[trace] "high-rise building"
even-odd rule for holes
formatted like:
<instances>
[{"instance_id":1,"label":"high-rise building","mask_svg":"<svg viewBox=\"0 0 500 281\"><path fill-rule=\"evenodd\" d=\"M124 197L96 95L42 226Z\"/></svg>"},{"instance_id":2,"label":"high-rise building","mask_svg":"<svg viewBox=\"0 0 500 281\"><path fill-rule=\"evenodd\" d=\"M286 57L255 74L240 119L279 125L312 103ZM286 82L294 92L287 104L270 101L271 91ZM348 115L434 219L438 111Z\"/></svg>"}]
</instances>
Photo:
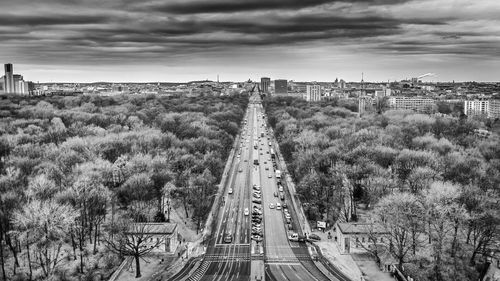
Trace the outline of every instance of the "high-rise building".
<instances>
[{"instance_id":1,"label":"high-rise building","mask_svg":"<svg viewBox=\"0 0 500 281\"><path fill-rule=\"evenodd\" d=\"M14 66L10 63L4 65L5 70L4 83L4 91L7 93L14 93L15 91L14 82L13 67Z\"/></svg>"},{"instance_id":2,"label":"high-rise building","mask_svg":"<svg viewBox=\"0 0 500 281\"><path fill-rule=\"evenodd\" d=\"M260 88L263 93L268 93L271 79L267 77L262 77L261 79L261 83Z\"/></svg>"},{"instance_id":3,"label":"high-rise building","mask_svg":"<svg viewBox=\"0 0 500 281\"><path fill-rule=\"evenodd\" d=\"M306 93L304 97L306 101L313 102L322 100L321 99L321 86L316 84L312 84L314 85L306 85Z\"/></svg>"},{"instance_id":4,"label":"high-rise building","mask_svg":"<svg viewBox=\"0 0 500 281\"><path fill-rule=\"evenodd\" d=\"M488 115L489 108L490 104L489 105L489 100L465 100L464 103L464 114L468 116L477 115Z\"/></svg>"},{"instance_id":5,"label":"high-rise building","mask_svg":"<svg viewBox=\"0 0 500 281\"><path fill-rule=\"evenodd\" d=\"M284 79L278 79L274 81L275 85L275 94L287 94L288 92L288 81Z\"/></svg>"}]
</instances>

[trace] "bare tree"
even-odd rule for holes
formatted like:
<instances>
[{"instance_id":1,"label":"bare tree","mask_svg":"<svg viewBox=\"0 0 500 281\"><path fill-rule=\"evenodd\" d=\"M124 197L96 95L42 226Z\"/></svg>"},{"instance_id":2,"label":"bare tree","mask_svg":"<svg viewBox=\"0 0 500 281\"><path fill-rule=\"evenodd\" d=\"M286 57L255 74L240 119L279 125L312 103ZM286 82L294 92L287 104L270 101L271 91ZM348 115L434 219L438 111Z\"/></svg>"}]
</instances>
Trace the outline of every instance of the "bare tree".
<instances>
[{"instance_id":1,"label":"bare tree","mask_svg":"<svg viewBox=\"0 0 500 281\"><path fill-rule=\"evenodd\" d=\"M14 213L14 224L20 232L22 237L26 237L24 241L29 254L30 249L30 244L33 243L34 257L33 264L40 267L45 277L49 277L65 257L61 253L62 247L69 231L70 227L74 224L77 214L74 209L67 205L61 204L51 201L44 201L34 200L23 207L23 209Z\"/></svg>"},{"instance_id":2,"label":"bare tree","mask_svg":"<svg viewBox=\"0 0 500 281\"><path fill-rule=\"evenodd\" d=\"M153 227L151 224L145 223L133 223L128 220L123 219L111 225L103 239L107 248L114 252L123 256L130 256L135 259L136 267L136 278L141 277L140 262L141 258L147 255L164 242L163 239L152 233Z\"/></svg>"}]
</instances>

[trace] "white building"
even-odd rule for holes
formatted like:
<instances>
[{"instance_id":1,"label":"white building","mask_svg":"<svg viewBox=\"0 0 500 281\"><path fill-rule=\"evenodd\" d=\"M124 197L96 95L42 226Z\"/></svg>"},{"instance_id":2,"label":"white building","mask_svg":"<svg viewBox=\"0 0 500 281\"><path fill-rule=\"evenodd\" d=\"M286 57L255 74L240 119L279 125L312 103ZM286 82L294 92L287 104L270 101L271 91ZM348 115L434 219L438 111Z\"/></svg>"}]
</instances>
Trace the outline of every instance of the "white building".
<instances>
[{"instance_id":1,"label":"white building","mask_svg":"<svg viewBox=\"0 0 500 281\"><path fill-rule=\"evenodd\" d=\"M483 115L488 115L490 105L490 101L488 100L465 100L464 103L464 114L468 116Z\"/></svg>"},{"instance_id":2,"label":"white building","mask_svg":"<svg viewBox=\"0 0 500 281\"><path fill-rule=\"evenodd\" d=\"M142 238L147 237L148 241L146 242L146 246L149 247L148 244L152 244L150 247L156 246L152 252L155 253L165 253L170 254L174 253L179 245L179 237L176 223L134 223L126 234L131 236L134 235L142 237Z\"/></svg>"},{"instance_id":3,"label":"white building","mask_svg":"<svg viewBox=\"0 0 500 281\"><path fill-rule=\"evenodd\" d=\"M388 241L388 233L382 226L378 224L368 223L337 223L335 228L336 234L336 242L338 243L341 253L349 254L353 251L359 251L361 252L366 251L365 248L369 248L374 242L369 239L375 239L377 244L386 244Z\"/></svg>"},{"instance_id":4,"label":"white building","mask_svg":"<svg viewBox=\"0 0 500 281\"><path fill-rule=\"evenodd\" d=\"M393 109L398 109L413 110L417 112L422 112L426 113L430 112L435 104L435 100L430 98L416 97L409 97L393 96L389 98L389 106Z\"/></svg>"},{"instance_id":5,"label":"white building","mask_svg":"<svg viewBox=\"0 0 500 281\"><path fill-rule=\"evenodd\" d=\"M313 102L320 101L321 99L321 86L316 84L312 85L306 85L306 92L304 96L304 98L306 101Z\"/></svg>"}]
</instances>

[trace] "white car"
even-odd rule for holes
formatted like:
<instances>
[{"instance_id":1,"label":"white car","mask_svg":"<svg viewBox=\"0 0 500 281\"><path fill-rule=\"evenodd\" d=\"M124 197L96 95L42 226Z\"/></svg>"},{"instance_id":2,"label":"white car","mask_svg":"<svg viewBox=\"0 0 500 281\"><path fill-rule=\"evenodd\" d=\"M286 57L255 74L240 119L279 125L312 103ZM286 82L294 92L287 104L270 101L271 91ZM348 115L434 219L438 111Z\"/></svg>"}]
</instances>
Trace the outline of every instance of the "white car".
<instances>
[{"instance_id":1,"label":"white car","mask_svg":"<svg viewBox=\"0 0 500 281\"><path fill-rule=\"evenodd\" d=\"M232 194L233 193L233 189L231 188L229 188L228 193L228 194Z\"/></svg>"},{"instance_id":2,"label":"white car","mask_svg":"<svg viewBox=\"0 0 500 281\"><path fill-rule=\"evenodd\" d=\"M275 207L273 203L270 203L269 207L270 209L274 209Z\"/></svg>"},{"instance_id":3,"label":"white car","mask_svg":"<svg viewBox=\"0 0 500 281\"><path fill-rule=\"evenodd\" d=\"M268 175L268 178L272 178L272 174L270 172Z\"/></svg>"},{"instance_id":4,"label":"white car","mask_svg":"<svg viewBox=\"0 0 500 281\"><path fill-rule=\"evenodd\" d=\"M281 204L280 203L276 203L276 209L279 210L281 209Z\"/></svg>"},{"instance_id":5,"label":"white car","mask_svg":"<svg viewBox=\"0 0 500 281\"><path fill-rule=\"evenodd\" d=\"M249 214L249 209L247 208L245 208L244 213L245 216L248 216Z\"/></svg>"}]
</instances>

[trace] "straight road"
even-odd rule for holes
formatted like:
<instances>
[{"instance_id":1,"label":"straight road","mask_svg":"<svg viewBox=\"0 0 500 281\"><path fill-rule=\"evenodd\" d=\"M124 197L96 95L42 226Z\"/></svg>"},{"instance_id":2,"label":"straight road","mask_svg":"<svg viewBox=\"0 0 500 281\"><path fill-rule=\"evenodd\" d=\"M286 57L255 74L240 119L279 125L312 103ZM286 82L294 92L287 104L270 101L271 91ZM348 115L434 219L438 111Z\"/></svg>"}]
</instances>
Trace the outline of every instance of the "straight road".
<instances>
[{"instance_id":1,"label":"straight road","mask_svg":"<svg viewBox=\"0 0 500 281\"><path fill-rule=\"evenodd\" d=\"M204 281L240 281L255 280L256 276L252 276L252 272L265 272L266 280L298 281L303 280L317 281L330 280L317 269L309 254L305 243L290 242L288 238L288 225L285 220L283 210L276 208L277 203L282 204L287 202L280 199L276 175L271 157L270 137L266 131L266 123L263 117L263 109L258 95L254 95L248 108L246 118L247 122L241 131L240 142L236 144L235 159L231 160L233 164L230 170L228 183L225 190L223 203L219 208L219 212L217 226L208 244L206 253L203 260L191 276L185 276L175 280ZM260 256L260 251L255 252L252 248L255 244L252 240L252 215L253 205L261 206L263 213L263 220L261 224L263 231L263 241L257 245L263 245L264 255ZM254 185L261 186L261 203L252 203ZM256 266L260 266L262 270L251 269L252 259L262 263L252 263ZM291 204L287 207L293 212Z\"/></svg>"}]
</instances>

